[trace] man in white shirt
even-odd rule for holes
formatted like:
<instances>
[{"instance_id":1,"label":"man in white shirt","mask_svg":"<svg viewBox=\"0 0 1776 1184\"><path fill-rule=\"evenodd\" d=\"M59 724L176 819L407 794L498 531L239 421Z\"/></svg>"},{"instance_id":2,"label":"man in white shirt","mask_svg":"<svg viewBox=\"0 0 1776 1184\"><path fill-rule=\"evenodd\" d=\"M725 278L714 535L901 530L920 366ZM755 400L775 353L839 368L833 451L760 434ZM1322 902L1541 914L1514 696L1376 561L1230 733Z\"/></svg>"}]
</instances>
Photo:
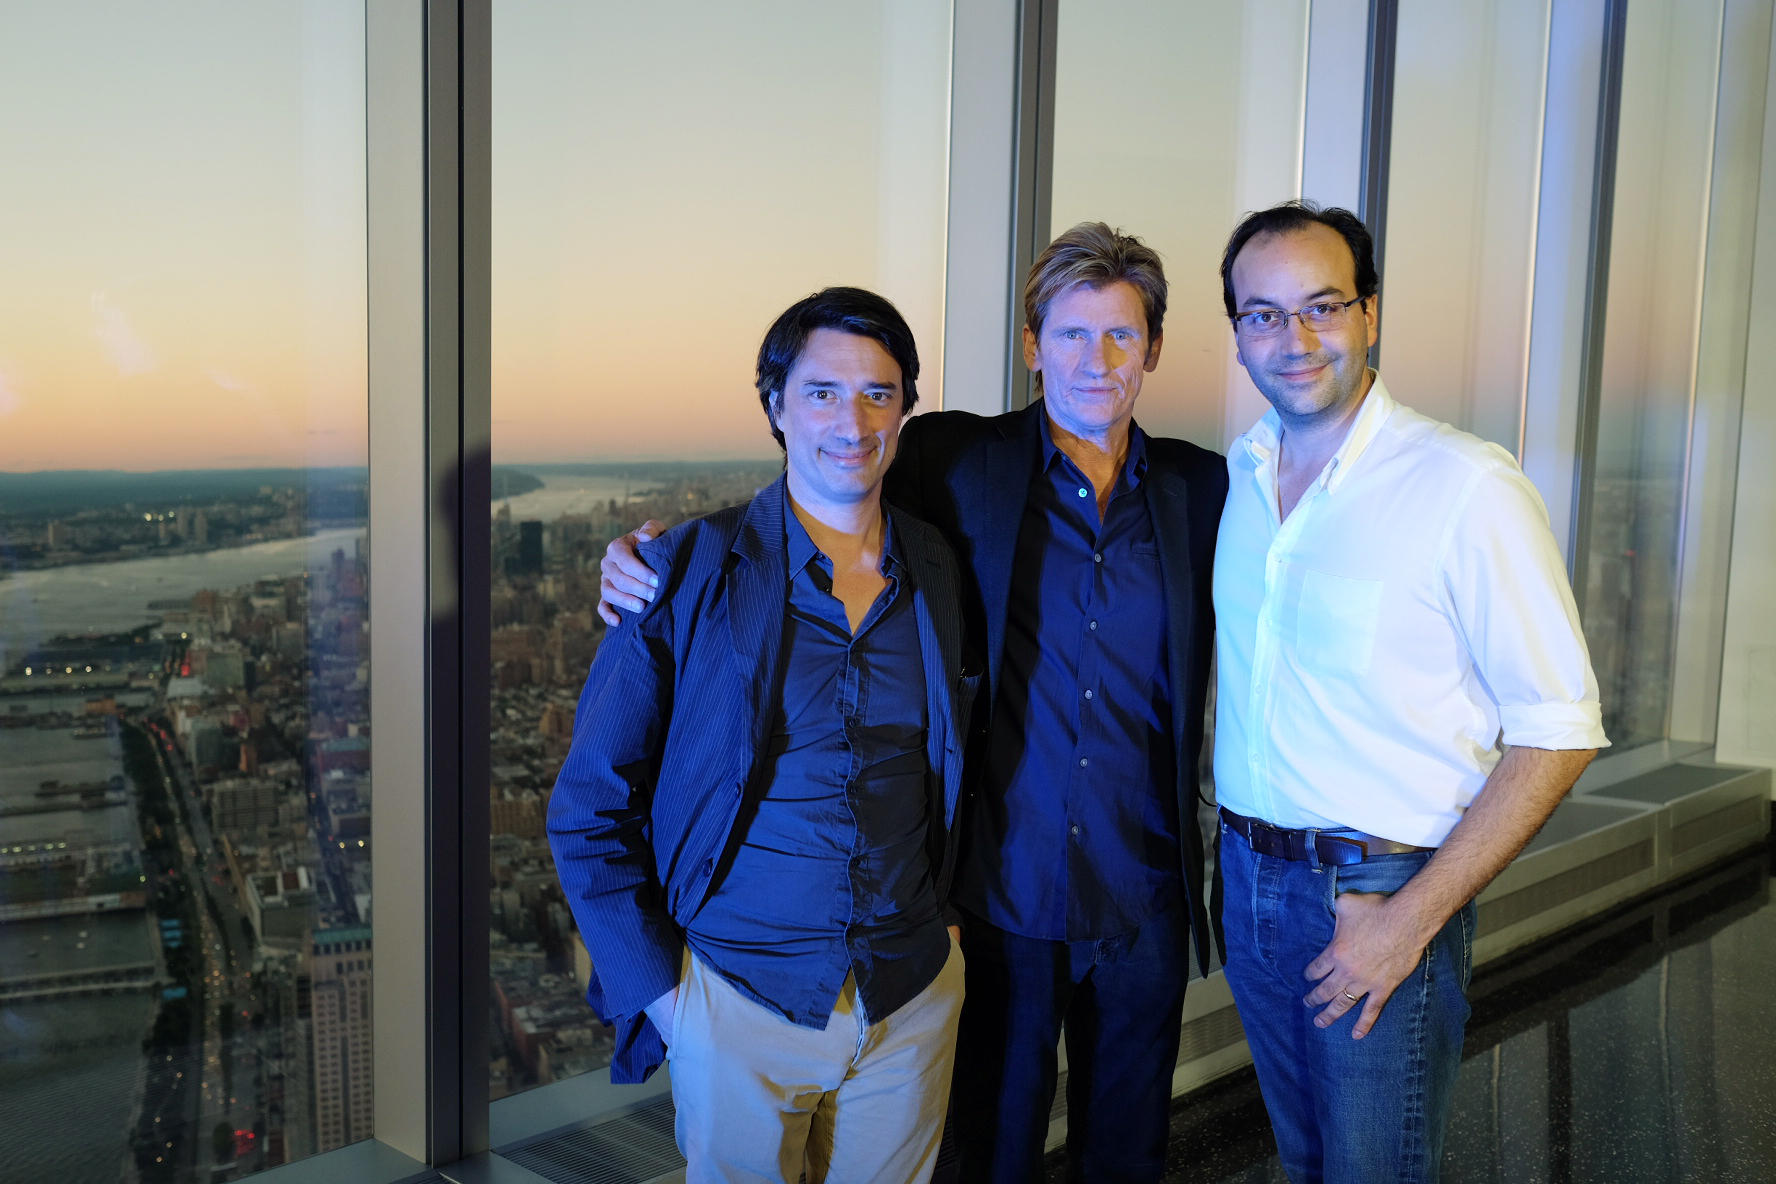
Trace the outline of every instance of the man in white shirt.
<instances>
[{"instance_id":1,"label":"man in white shirt","mask_svg":"<svg viewBox=\"0 0 1776 1184\"><path fill-rule=\"evenodd\" d=\"M1429 1181L1437 1179L1445 1118L1460 1059L1477 895L1531 839L1603 744L1598 695L1568 582L1541 499L1508 452L1395 403L1366 358L1379 333L1377 283L1369 234L1349 211L1293 202L1247 216L1229 240L1221 272L1240 361L1273 409L1229 449L1230 489L1220 529L1214 576L1218 670L1215 762L1228 975L1243 1020L1285 1169L1292 1181Z\"/></svg>"}]
</instances>

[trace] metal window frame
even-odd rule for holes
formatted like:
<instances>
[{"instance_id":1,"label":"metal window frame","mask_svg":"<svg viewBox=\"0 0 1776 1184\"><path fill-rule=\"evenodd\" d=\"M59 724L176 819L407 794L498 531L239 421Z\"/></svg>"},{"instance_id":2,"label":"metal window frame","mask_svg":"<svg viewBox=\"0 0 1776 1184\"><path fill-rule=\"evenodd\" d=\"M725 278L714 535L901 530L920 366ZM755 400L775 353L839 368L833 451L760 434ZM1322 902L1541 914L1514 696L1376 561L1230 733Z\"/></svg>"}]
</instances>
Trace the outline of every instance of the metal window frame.
<instances>
[{"instance_id":1,"label":"metal window frame","mask_svg":"<svg viewBox=\"0 0 1776 1184\"><path fill-rule=\"evenodd\" d=\"M1706 236L1699 267L1695 358L1691 381L1689 423L1672 639L1673 663L1665 734L1675 742L1714 742L1718 734L1727 636L1726 621L1749 351L1753 323L1754 264L1776 6L1769 0L1722 4Z\"/></svg>"},{"instance_id":2,"label":"metal window frame","mask_svg":"<svg viewBox=\"0 0 1776 1184\"><path fill-rule=\"evenodd\" d=\"M1024 282L1032 264L1050 242L1053 168L1055 84L1060 0L1020 0L1018 7L1017 58L1014 140L1011 183L1012 218L1011 275L1006 353L1006 411L1027 407L1038 396L1035 376L1025 367L1022 342Z\"/></svg>"},{"instance_id":3,"label":"metal window frame","mask_svg":"<svg viewBox=\"0 0 1776 1184\"><path fill-rule=\"evenodd\" d=\"M1550 0L1545 44L1542 143L1539 167L1532 292L1520 427L1519 463L1545 499L1557 545L1570 571L1576 492L1575 450L1580 431L1584 359L1591 355L1584 331L1596 265L1593 255L1598 191L1596 140L1607 56L1606 5L1599 0Z\"/></svg>"},{"instance_id":4,"label":"metal window frame","mask_svg":"<svg viewBox=\"0 0 1776 1184\"><path fill-rule=\"evenodd\" d=\"M1581 332L1582 342L1572 484L1573 498L1567 560L1575 602L1582 607L1586 596L1601 387L1605 327L1627 17L1627 0L1605 0L1604 40L1594 157L1585 304Z\"/></svg>"},{"instance_id":5,"label":"metal window frame","mask_svg":"<svg viewBox=\"0 0 1776 1184\"><path fill-rule=\"evenodd\" d=\"M490 260L491 0L377 0L366 5L371 422L372 730L376 764L374 811L378 989L375 993L376 1139L422 1163L447 1164L487 1149L488 1081L484 1063L489 1006L488 885L489 645L490 381Z\"/></svg>"},{"instance_id":6,"label":"metal window frame","mask_svg":"<svg viewBox=\"0 0 1776 1184\"><path fill-rule=\"evenodd\" d=\"M1020 0L953 0L943 351L943 407L994 416L1007 409L1011 361L1005 349L1017 315L1006 295L1015 287L1013 252L1014 204L1008 189L1014 176L1019 65L1018 40Z\"/></svg>"},{"instance_id":7,"label":"metal window frame","mask_svg":"<svg viewBox=\"0 0 1776 1184\"><path fill-rule=\"evenodd\" d=\"M374 992L375 1138L261 1173L272 1184L513 1179L487 1165L489 960L488 860L489 668L490 360L491 0L365 0L370 467L371 687L376 974Z\"/></svg>"},{"instance_id":8,"label":"metal window frame","mask_svg":"<svg viewBox=\"0 0 1776 1184\"><path fill-rule=\"evenodd\" d=\"M488 1150L491 0L366 0L373 737L376 739L376 1138L260 1174L275 1183L536 1180ZM973 411L1027 406L1035 384L1021 362L1022 278L1049 238L1059 0L954 0L945 385ZM1627 0L1608 0L1590 199L1569 563L1582 598L1593 468ZM1383 266L1398 0L1370 0L1358 206ZM947 379L963 368L996 390L966 389Z\"/></svg>"},{"instance_id":9,"label":"metal window frame","mask_svg":"<svg viewBox=\"0 0 1776 1184\"><path fill-rule=\"evenodd\" d=\"M1375 268L1381 288L1385 290L1385 261L1388 197L1390 174L1393 101L1398 22L1398 0L1370 0L1364 83L1364 130L1358 215L1369 231L1373 242ZM1379 339L1370 351L1369 366L1379 367L1382 343Z\"/></svg>"}]
</instances>

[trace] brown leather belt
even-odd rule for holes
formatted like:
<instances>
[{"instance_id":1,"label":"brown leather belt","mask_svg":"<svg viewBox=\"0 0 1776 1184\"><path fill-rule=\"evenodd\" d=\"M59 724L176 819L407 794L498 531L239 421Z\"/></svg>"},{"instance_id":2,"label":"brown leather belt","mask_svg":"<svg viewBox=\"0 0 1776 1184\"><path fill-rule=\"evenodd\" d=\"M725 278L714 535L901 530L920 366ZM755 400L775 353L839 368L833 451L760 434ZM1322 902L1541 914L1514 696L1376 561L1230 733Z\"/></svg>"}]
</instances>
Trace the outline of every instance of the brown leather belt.
<instances>
[{"instance_id":1,"label":"brown leather belt","mask_svg":"<svg viewBox=\"0 0 1776 1184\"><path fill-rule=\"evenodd\" d=\"M1229 828L1246 838L1254 851L1277 858L1309 862L1316 856L1319 863L1341 866L1356 864L1373 855L1430 852L1436 848L1410 845L1349 829L1315 830L1279 828L1262 821L1237 814L1225 808L1219 808L1219 815Z\"/></svg>"}]
</instances>

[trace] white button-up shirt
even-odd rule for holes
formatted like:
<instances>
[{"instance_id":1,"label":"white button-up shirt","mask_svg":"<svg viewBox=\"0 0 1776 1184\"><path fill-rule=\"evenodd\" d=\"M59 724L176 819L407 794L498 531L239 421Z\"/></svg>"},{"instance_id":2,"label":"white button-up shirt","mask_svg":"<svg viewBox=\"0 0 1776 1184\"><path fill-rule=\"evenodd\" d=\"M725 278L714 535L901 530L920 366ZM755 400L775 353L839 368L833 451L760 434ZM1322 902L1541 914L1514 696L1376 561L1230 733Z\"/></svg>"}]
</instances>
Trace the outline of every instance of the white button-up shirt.
<instances>
[{"instance_id":1,"label":"white button-up shirt","mask_svg":"<svg viewBox=\"0 0 1776 1184\"><path fill-rule=\"evenodd\" d=\"M1441 845L1508 746L1585 750L1604 746L1598 692L1567 577L1539 494L1505 450L1396 404L1376 378L1340 449L1284 521L1276 499L1280 423L1273 409L1229 450L1230 489L1220 527L1213 579L1218 672L1214 765L1217 800L1230 810L1286 827L1347 827L1418 846Z\"/></svg>"}]
</instances>

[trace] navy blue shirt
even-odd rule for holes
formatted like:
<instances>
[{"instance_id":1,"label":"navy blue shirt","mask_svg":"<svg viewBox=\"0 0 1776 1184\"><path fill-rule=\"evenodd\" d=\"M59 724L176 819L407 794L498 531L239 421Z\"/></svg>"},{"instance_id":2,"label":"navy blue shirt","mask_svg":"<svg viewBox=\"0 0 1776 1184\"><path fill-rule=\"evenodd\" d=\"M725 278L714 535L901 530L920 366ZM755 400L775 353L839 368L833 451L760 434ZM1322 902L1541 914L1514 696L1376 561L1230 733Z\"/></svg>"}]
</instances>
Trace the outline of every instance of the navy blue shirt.
<instances>
[{"instance_id":1,"label":"navy blue shirt","mask_svg":"<svg viewBox=\"0 0 1776 1184\"><path fill-rule=\"evenodd\" d=\"M852 635L843 603L832 594L832 561L818 550L786 501L785 524L789 573L783 686L768 742L762 793L742 809L736 831L745 836L717 890L692 921L685 938L697 955L745 995L801 1026L824 1030L848 973L854 972L864 1013L873 1022L887 1017L933 982L950 954L927 852L928 827L925 681L912 584L887 523L881 572L889 581Z\"/></svg>"},{"instance_id":2,"label":"navy blue shirt","mask_svg":"<svg viewBox=\"0 0 1776 1184\"><path fill-rule=\"evenodd\" d=\"M1146 468L1144 434L1131 424L1129 452L1101 521L1092 484L1053 443L1046 415L1042 417L1043 464L1030 489L1014 556L1002 665L983 785L972 801L969 847L957 894L961 906L999 927L1030 938L1068 941L1101 940L1125 933L1183 898L1164 588L1153 526L1142 487Z\"/></svg>"}]
</instances>

